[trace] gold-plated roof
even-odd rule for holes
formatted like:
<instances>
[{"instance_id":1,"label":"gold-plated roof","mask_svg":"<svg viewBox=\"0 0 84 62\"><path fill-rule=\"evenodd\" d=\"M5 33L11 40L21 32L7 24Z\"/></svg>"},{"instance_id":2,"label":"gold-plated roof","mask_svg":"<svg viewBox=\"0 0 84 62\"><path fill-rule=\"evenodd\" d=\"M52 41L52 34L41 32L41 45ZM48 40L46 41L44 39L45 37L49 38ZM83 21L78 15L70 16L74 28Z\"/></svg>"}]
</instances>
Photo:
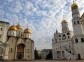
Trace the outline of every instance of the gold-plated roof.
<instances>
[{"instance_id":1,"label":"gold-plated roof","mask_svg":"<svg viewBox=\"0 0 84 62\"><path fill-rule=\"evenodd\" d=\"M24 31L24 33L31 33L31 30L28 28L27 27Z\"/></svg>"},{"instance_id":2,"label":"gold-plated roof","mask_svg":"<svg viewBox=\"0 0 84 62\"><path fill-rule=\"evenodd\" d=\"M67 23L67 21L65 20L63 20L62 23Z\"/></svg>"},{"instance_id":3,"label":"gold-plated roof","mask_svg":"<svg viewBox=\"0 0 84 62\"><path fill-rule=\"evenodd\" d=\"M15 28L19 29L23 29L22 28L19 24L15 26L17 27Z\"/></svg>"},{"instance_id":4,"label":"gold-plated roof","mask_svg":"<svg viewBox=\"0 0 84 62\"><path fill-rule=\"evenodd\" d=\"M78 5L74 2L71 7L73 9L71 10L78 8Z\"/></svg>"},{"instance_id":5,"label":"gold-plated roof","mask_svg":"<svg viewBox=\"0 0 84 62\"><path fill-rule=\"evenodd\" d=\"M17 30L16 26L13 25L9 27L9 30L17 31Z\"/></svg>"}]
</instances>

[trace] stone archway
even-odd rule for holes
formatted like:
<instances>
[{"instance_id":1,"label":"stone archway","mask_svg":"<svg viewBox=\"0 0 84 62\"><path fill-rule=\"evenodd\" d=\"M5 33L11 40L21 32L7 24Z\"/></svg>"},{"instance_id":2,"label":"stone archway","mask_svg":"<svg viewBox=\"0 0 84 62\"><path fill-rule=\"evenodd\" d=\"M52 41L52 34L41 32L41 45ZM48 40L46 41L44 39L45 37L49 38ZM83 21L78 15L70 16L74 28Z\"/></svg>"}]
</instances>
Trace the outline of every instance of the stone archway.
<instances>
[{"instance_id":1,"label":"stone archway","mask_svg":"<svg viewBox=\"0 0 84 62\"><path fill-rule=\"evenodd\" d=\"M25 45L22 43L20 44L18 44L17 47L17 59L20 60L24 59L24 49Z\"/></svg>"},{"instance_id":2,"label":"stone archway","mask_svg":"<svg viewBox=\"0 0 84 62\"><path fill-rule=\"evenodd\" d=\"M57 51L57 58L59 58L60 60L61 56L61 51Z\"/></svg>"},{"instance_id":3,"label":"stone archway","mask_svg":"<svg viewBox=\"0 0 84 62\"><path fill-rule=\"evenodd\" d=\"M78 55L78 60L80 60L81 59L81 55L79 53Z\"/></svg>"}]
</instances>

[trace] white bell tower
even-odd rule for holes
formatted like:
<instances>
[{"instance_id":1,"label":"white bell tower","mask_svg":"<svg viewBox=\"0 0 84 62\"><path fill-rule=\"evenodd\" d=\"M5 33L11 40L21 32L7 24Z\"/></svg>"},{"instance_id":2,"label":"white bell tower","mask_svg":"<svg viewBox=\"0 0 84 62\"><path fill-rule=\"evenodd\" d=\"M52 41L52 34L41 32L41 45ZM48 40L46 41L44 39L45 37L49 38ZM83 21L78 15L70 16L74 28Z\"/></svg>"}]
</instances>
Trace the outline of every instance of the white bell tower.
<instances>
[{"instance_id":1,"label":"white bell tower","mask_svg":"<svg viewBox=\"0 0 84 62\"><path fill-rule=\"evenodd\" d=\"M83 27L80 21L80 15L78 6L73 0L73 3L71 7L72 13L72 20L73 30L75 35L79 34L83 34Z\"/></svg>"},{"instance_id":2,"label":"white bell tower","mask_svg":"<svg viewBox=\"0 0 84 62\"><path fill-rule=\"evenodd\" d=\"M75 53L74 54L76 55L76 59L84 59L84 33L83 35L84 31L83 33L83 27L80 20L80 16L77 4L74 2L73 3L71 7L72 13L72 22L74 35L72 39L73 39L74 43L73 46L74 44L74 51Z\"/></svg>"}]
</instances>

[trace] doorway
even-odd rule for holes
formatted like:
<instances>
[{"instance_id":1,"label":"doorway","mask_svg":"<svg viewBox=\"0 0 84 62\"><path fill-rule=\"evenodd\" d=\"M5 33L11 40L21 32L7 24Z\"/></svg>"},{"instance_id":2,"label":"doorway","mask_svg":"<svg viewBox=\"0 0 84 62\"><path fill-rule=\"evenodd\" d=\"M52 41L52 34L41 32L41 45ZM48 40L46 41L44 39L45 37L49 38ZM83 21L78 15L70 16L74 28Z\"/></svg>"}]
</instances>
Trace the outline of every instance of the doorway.
<instances>
[{"instance_id":1,"label":"doorway","mask_svg":"<svg viewBox=\"0 0 84 62\"><path fill-rule=\"evenodd\" d=\"M78 55L78 60L80 60L81 59L81 55L79 53Z\"/></svg>"},{"instance_id":2,"label":"doorway","mask_svg":"<svg viewBox=\"0 0 84 62\"><path fill-rule=\"evenodd\" d=\"M18 44L17 47L17 59L20 60L24 59L24 49L25 45L21 43L22 44Z\"/></svg>"}]
</instances>

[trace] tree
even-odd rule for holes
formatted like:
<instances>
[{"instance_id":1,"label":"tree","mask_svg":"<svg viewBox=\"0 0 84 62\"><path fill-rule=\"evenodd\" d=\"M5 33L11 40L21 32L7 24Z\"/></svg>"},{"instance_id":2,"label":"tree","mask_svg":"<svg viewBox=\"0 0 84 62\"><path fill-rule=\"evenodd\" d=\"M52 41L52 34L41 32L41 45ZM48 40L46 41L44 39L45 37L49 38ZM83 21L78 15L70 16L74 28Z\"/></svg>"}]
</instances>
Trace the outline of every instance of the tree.
<instances>
[{"instance_id":1,"label":"tree","mask_svg":"<svg viewBox=\"0 0 84 62\"><path fill-rule=\"evenodd\" d=\"M35 59L40 59L38 52L35 47L34 56L35 54Z\"/></svg>"},{"instance_id":2,"label":"tree","mask_svg":"<svg viewBox=\"0 0 84 62\"><path fill-rule=\"evenodd\" d=\"M46 55L46 59L50 59L51 61L52 57L52 51L49 51L48 55Z\"/></svg>"}]
</instances>

